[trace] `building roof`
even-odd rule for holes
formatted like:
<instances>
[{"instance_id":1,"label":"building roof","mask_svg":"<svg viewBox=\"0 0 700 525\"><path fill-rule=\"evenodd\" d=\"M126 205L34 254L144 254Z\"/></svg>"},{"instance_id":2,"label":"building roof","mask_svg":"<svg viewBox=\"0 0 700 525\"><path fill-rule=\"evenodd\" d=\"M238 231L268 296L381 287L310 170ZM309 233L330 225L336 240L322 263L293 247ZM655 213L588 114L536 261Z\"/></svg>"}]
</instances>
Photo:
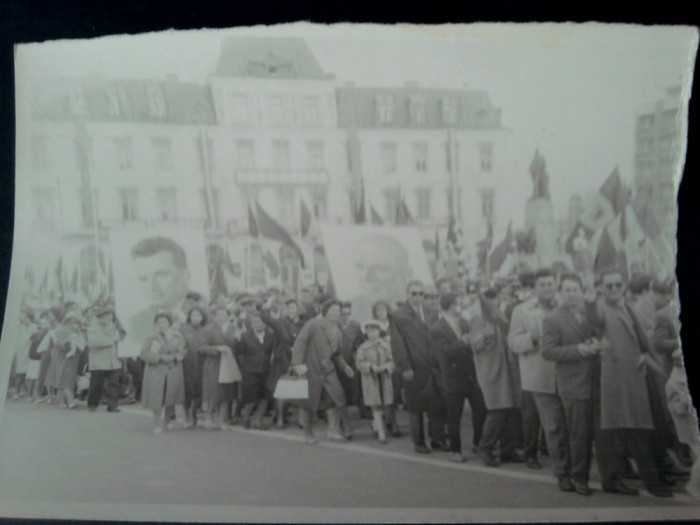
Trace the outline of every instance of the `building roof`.
<instances>
[{"instance_id":1,"label":"building roof","mask_svg":"<svg viewBox=\"0 0 700 525\"><path fill-rule=\"evenodd\" d=\"M501 109L495 108L487 92L482 90L458 90L423 88L411 85L393 88L355 87L350 84L336 90L339 126L344 127L375 128L444 128L451 127L463 129L501 129ZM379 122L377 107L379 96L391 96L394 114L388 121ZM412 122L410 106L412 101L417 99L424 102L425 112L424 120L420 123ZM457 103L453 121L449 122L444 119L445 104L448 99Z\"/></svg>"},{"instance_id":2,"label":"building roof","mask_svg":"<svg viewBox=\"0 0 700 525\"><path fill-rule=\"evenodd\" d=\"M211 93L208 87L191 83L180 82L174 79L158 80L136 79L109 79L97 77L74 79L42 79L31 84L32 113L34 118L53 121L72 120L83 118L88 121L115 121L190 124L215 124L216 120ZM83 110L76 112L75 96Z\"/></svg>"},{"instance_id":3,"label":"building roof","mask_svg":"<svg viewBox=\"0 0 700 525\"><path fill-rule=\"evenodd\" d=\"M260 78L311 79L329 79L334 77L325 73L303 38L247 37L230 37L223 41L216 72L217 76Z\"/></svg>"}]
</instances>

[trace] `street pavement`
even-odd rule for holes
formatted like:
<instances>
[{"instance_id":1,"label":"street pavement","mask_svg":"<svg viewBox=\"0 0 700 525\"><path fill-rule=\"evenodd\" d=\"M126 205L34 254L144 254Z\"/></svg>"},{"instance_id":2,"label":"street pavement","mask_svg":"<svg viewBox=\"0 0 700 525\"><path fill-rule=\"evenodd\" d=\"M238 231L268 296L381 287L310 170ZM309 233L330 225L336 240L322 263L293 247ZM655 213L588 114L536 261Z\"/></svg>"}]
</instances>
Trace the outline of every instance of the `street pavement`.
<instances>
[{"instance_id":1,"label":"street pavement","mask_svg":"<svg viewBox=\"0 0 700 525\"><path fill-rule=\"evenodd\" d=\"M44 517L42 513L57 512L55 503L70 502L99 513L125 505L162 505L158 519L201 519L212 514L193 512L191 505L218 506L206 509L241 509L241 513L227 514L221 519L250 521L267 516L274 520L315 519L313 514L298 514L316 507L320 521L334 521L341 509L357 521L397 518L424 520L434 516L446 521L514 517L520 521L548 515L549 519L651 517L700 518L700 506L678 486L674 499L658 499L645 494L637 497L608 494L598 490L589 498L559 491L545 457L542 470L534 471L513 463L490 469L467 450L467 463L453 464L446 453L415 454L408 435L381 446L373 439L370 421L354 418L355 439L344 443L323 441L316 445L305 445L300 428L262 431L246 430L238 426L226 431L207 431L201 427L168 431L159 436L152 436L150 414L136 405L122 407L122 413L88 412L85 407L74 410L7 400L0 430L0 514ZM464 443L470 443L469 414L465 414ZM317 422L317 435L324 436L323 423ZM406 416L402 414L402 427L407 435ZM380 509L395 509L394 514L383 514ZM599 488L594 472L592 486Z\"/></svg>"}]
</instances>

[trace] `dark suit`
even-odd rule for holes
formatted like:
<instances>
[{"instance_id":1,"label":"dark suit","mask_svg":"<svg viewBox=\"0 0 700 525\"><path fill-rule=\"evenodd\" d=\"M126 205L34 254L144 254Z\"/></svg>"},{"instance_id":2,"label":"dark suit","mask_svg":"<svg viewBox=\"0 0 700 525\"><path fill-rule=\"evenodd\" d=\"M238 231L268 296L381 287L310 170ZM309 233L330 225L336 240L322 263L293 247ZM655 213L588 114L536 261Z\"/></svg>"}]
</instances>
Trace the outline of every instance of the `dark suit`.
<instances>
[{"instance_id":1,"label":"dark suit","mask_svg":"<svg viewBox=\"0 0 700 525\"><path fill-rule=\"evenodd\" d=\"M442 384L439 361L429 337L429 327L436 320L424 309L423 320L412 306L404 302L392 315L390 329L391 346L397 372L402 373L409 370L413 372L413 380L403 379L403 392L406 406L409 412L413 442L417 445L424 445L423 421L422 414L427 412L429 421L429 433L432 440L443 442L445 437L445 416L446 408L442 390Z\"/></svg>"},{"instance_id":2,"label":"dark suit","mask_svg":"<svg viewBox=\"0 0 700 525\"><path fill-rule=\"evenodd\" d=\"M235 344L235 355L241 371L241 396L243 405L256 403L262 399L270 399L270 394L266 388L267 379L270 369L271 360L273 351L277 345L277 339L274 333L269 327L265 327L262 344L252 329L246 330L242 335L240 341Z\"/></svg>"},{"instance_id":3,"label":"dark suit","mask_svg":"<svg viewBox=\"0 0 700 525\"><path fill-rule=\"evenodd\" d=\"M460 435L461 419L465 399L469 400L472 415L473 431L473 445L478 446L481 436L486 415L486 408L483 396L476 377L476 372L472 350L458 335L444 317L435 323L430 330L429 335L434 347L437 352L447 405L447 425L452 451L461 453L461 439ZM458 323L461 336L469 332L468 323L463 319L459 319Z\"/></svg>"},{"instance_id":4,"label":"dark suit","mask_svg":"<svg viewBox=\"0 0 700 525\"><path fill-rule=\"evenodd\" d=\"M556 391L561 401L565 420L565 435L559 437L558 444L561 449L561 475L568 477L579 483L588 483L594 424L593 404L598 395L594 387L596 370L599 365L598 357L583 357L576 346L595 336L595 329L587 321L582 310L578 316L566 306L560 306L545 317L543 322L542 345L542 357L556 363L555 373ZM611 477L607 474L606 465L600 465L601 477ZM597 452L600 444L597 439ZM596 453L599 460L602 454Z\"/></svg>"}]
</instances>

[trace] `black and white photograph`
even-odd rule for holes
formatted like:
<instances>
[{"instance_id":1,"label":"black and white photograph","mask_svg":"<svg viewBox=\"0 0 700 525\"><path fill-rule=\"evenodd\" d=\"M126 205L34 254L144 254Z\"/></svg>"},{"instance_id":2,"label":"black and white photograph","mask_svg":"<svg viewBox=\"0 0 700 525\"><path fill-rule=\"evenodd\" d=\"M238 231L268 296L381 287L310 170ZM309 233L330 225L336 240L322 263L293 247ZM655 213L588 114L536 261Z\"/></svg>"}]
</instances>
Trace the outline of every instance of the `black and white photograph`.
<instances>
[{"instance_id":1,"label":"black and white photograph","mask_svg":"<svg viewBox=\"0 0 700 525\"><path fill-rule=\"evenodd\" d=\"M678 195L688 147L688 114L698 42L697 27L608 24L333 25L297 24L162 32L17 44L15 51L16 156L12 261L0 350L0 517L185 522L480 522L700 519L700 436L681 344L677 263Z\"/></svg>"}]
</instances>

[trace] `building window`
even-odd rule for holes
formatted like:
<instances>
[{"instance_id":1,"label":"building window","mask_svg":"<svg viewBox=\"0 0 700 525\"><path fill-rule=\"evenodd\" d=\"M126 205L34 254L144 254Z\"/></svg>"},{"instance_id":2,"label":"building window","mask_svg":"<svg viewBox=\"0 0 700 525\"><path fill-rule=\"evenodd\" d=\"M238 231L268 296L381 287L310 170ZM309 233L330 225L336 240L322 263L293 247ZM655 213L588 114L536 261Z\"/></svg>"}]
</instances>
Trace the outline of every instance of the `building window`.
<instances>
[{"instance_id":1,"label":"building window","mask_svg":"<svg viewBox=\"0 0 700 525\"><path fill-rule=\"evenodd\" d=\"M327 217L327 197L325 191L320 190L318 191L314 191L312 195L314 216L320 220L325 220Z\"/></svg>"},{"instance_id":2,"label":"building window","mask_svg":"<svg viewBox=\"0 0 700 525\"><path fill-rule=\"evenodd\" d=\"M239 94L231 96L231 122L238 124L246 124L250 122L248 96Z\"/></svg>"},{"instance_id":3,"label":"building window","mask_svg":"<svg viewBox=\"0 0 700 525\"><path fill-rule=\"evenodd\" d=\"M76 86L78 85L69 87L69 108L71 115L76 116L87 116L87 106L84 91L82 86Z\"/></svg>"},{"instance_id":4,"label":"building window","mask_svg":"<svg viewBox=\"0 0 700 525\"><path fill-rule=\"evenodd\" d=\"M48 141L46 136L33 136L31 144L32 167L41 169L48 168Z\"/></svg>"},{"instance_id":5,"label":"building window","mask_svg":"<svg viewBox=\"0 0 700 525\"><path fill-rule=\"evenodd\" d=\"M451 96L441 99L442 119L444 124L456 124L458 116L458 101L457 97Z\"/></svg>"},{"instance_id":6,"label":"building window","mask_svg":"<svg viewBox=\"0 0 700 525\"><path fill-rule=\"evenodd\" d=\"M321 123L320 112L320 106L318 97L304 97L302 100L301 117L302 115L302 124L307 125L317 125Z\"/></svg>"},{"instance_id":7,"label":"building window","mask_svg":"<svg viewBox=\"0 0 700 525\"><path fill-rule=\"evenodd\" d=\"M653 142L652 139L648 138L649 139L643 139L638 141L638 153L643 154L648 154L652 152L652 146Z\"/></svg>"},{"instance_id":8,"label":"building window","mask_svg":"<svg viewBox=\"0 0 700 525\"><path fill-rule=\"evenodd\" d=\"M482 172L492 172L493 154L493 143L483 143L479 145L480 168Z\"/></svg>"},{"instance_id":9,"label":"building window","mask_svg":"<svg viewBox=\"0 0 700 525\"><path fill-rule=\"evenodd\" d=\"M653 127L654 123L654 115L642 115L637 118L637 123L638 129L643 130L647 130Z\"/></svg>"},{"instance_id":10,"label":"building window","mask_svg":"<svg viewBox=\"0 0 700 525\"><path fill-rule=\"evenodd\" d=\"M376 118L379 123L391 123L394 121L395 113L395 103L393 95L386 93L378 94L376 98Z\"/></svg>"},{"instance_id":11,"label":"building window","mask_svg":"<svg viewBox=\"0 0 700 525\"><path fill-rule=\"evenodd\" d=\"M152 144L154 155L154 160L155 168L161 170L169 170L173 168L172 149L171 139L166 138L152 138Z\"/></svg>"},{"instance_id":12,"label":"building window","mask_svg":"<svg viewBox=\"0 0 700 525\"><path fill-rule=\"evenodd\" d=\"M412 123L417 124L424 124L426 119L425 118L425 99L421 96L415 96L410 98L409 103L409 111Z\"/></svg>"},{"instance_id":13,"label":"building window","mask_svg":"<svg viewBox=\"0 0 700 525\"><path fill-rule=\"evenodd\" d=\"M662 112L662 124L665 129L670 129L674 127L677 121L679 113L677 109L670 109Z\"/></svg>"},{"instance_id":14,"label":"building window","mask_svg":"<svg viewBox=\"0 0 700 525\"><path fill-rule=\"evenodd\" d=\"M319 141L307 142L307 148L308 166L309 170L323 170L325 167L324 150L323 143Z\"/></svg>"},{"instance_id":15,"label":"building window","mask_svg":"<svg viewBox=\"0 0 700 525\"><path fill-rule=\"evenodd\" d=\"M172 221L177 219L177 192L176 188L161 188L157 190L158 208L159 219L166 221Z\"/></svg>"},{"instance_id":16,"label":"building window","mask_svg":"<svg viewBox=\"0 0 700 525\"><path fill-rule=\"evenodd\" d=\"M135 188L124 188L118 190L119 192L121 212L121 219L124 221L128 221L137 220L138 216L138 190Z\"/></svg>"},{"instance_id":17,"label":"building window","mask_svg":"<svg viewBox=\"0 0 700 525\"><path fill-rule=\"evenodd\" d=\"M236 143L236 158L238 169L253 169L255 166L255 160L254 143L250 140L238 140Z\"/></svg>"},{"instance_id":18,"label":"building window","mask_svg":"<svg viewBox=\"0 0 700 525\"><path fill-rule=\"evenodd\" d=\"M54 224L56 220L54 192L54 188L37 188L33 190L33 197L35 205L35 216L38 223L46 225Z\"/></svg>"},{"instance_id":19,"label":"building window","mask_svg":"<svg viewBox=\"0 0 700 525\"><path fill-rule=\"evenodd\" d=\"M481 190L482 216L486 219L492 219L494 215L495 193L494 188L486 188Z\"/></svg>"},{"instance_id":20,"label":"building window","mask_svg":"<svg viewBox=\"0 0 700 525\"><path fill-rule=\"evenodd\" d=\"M413 146L414 168L416 172L426 172L428 164L428 144L423 142L418 143L414 143Z\"/></svg>"},{"instance_id":21,"label":"building window","mask_svg":"<svg viewBox=\"0 0 700 525\"><path fill-rule=\"evenodd\" d=\"M395 221L398 208L399 204L399 191L395 188L389 188L383 190L384 197L388 221L392 223Z\"/></svg>"},{"instance_id":22,"label":"building window","mask_svg":"<svg viewBox=\"0 0 700 525\"><path fill-rule=\"evenodd\" d=\"M284 101L282 96L276 95L270 97L269 101L270 115L270 124L285 124L285 112Z\"/></svg>"},{"instance_id":23,"label":"building window","mask_svg":"<svg viewBox=\"0 0 700 525\"><path fill-rule=\"evenodd\" d=\"M381 165L383 173L388 174L395 173L396 171L397 159L396 161L397 151L396 143L390 142L385 142L381 144Z\"/></svg>"},{"instance_id":24,"label":"building window","mask_svg":"<svg viewBox=\"0 0 700 525\"><path fill-rule=\"evenodd\" d=\"M116 165L118 170L129 170L133 169L133 140L129 137L122 137L114 139L115 155Z\"/></svg>"},{"instance_id":25,"label":"building window","mask_svg":"<svg viewBox=\"0 0 700 525\"><path fill-rule=\"evenodd\" d=\"M147 89L148 107L150 116L158 118L163 118L167 116L167 111L165 97L161 87L155 84L148 84Z\"/></svg>"},{"instance_id":26,"label":"building window","mask_svg":"<svg viewBox=\"0 0 700 525\"><path fill-rule=\"evenodd\" d=\"M273 164L275 169L280 170L286 170L290 169L290 146L288 141L282 140L273 141Z\"/></svg>"},{"instance_id":27,"label":"building window","mask_svg":"<svg viewBox=\"0 0 700 525\"><path fill-rule=\"evenodd\" d=\"M416 191L416 198L418 211L417 218L420 220L426 220L430 218L431 214L431 205L430 207L431 192L430 188L417 188Z\"/></svg>"}]
</instances>

